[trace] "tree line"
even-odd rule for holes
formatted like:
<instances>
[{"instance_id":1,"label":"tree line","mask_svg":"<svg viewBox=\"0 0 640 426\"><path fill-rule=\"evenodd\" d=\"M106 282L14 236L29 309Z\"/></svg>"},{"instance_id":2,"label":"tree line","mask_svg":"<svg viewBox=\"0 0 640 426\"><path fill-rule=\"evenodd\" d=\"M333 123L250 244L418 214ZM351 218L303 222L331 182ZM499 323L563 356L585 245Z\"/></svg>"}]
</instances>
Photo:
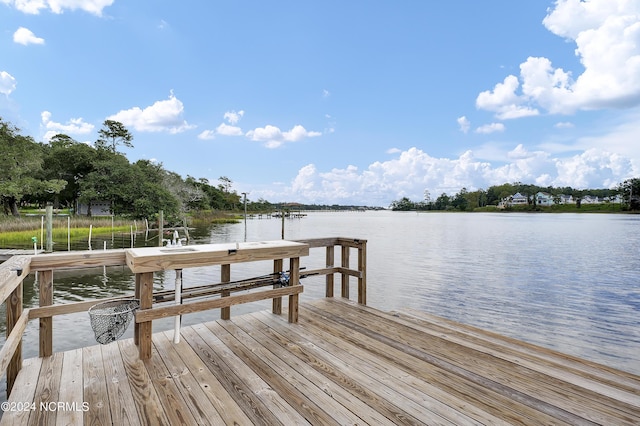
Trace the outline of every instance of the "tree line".
<instances>
[{"instance_id":1,"label":"tree line","mask_svg":"<svg viewBox=\"0 0 640 426\"><path fill-rule=\"evenodd\" d=\"M92 203L98 202L109 202L111 213L136 218L150 218L163 209L166 218L180 218L186 211L201 210L235 210L242 205L241 195L232 189L233 183L227 176L219 177L217 185L205 178L183 177L165 169L162 164L146 160L139 160L132 163L117 149L121 146L133 147L133 135L122 123L106 119L98 133L99 137L92 146L77 141L65 134L57 134L47 143L39 143L20 133L20 129L0 118L0 151L2 155L2 172L0 176L0 198L4 215L20 216L19 207L26 204L42 206L52 202L55 208L70 208L77 212L79 204L85 204L90 216ZM271 209L271 204L261 199L248 205L249 210Z\"/></svg>"},{"instance_id":2,"label":"tree line","mask_svg":"<svg viewBox=\"0 0 640 426\"><path fill-rule=\"evenodd\" d=\"M623 208L629 210L640 210L640 177L626 180L613 189L591 189L581 190L568 187L544 187L518 182L492 186L486 190L480 189L471 192L463 188L453 196L443 193L433 200L428 190L424 193L424 199L419 201L413 201L406 197L393 201L389 207L393 210L401 211L420 210L447 210L472 211L477 208L489 206L496 206L503 200L517 193L527 197L530 206L535 207L535 194L543 191L559 201L559 195L566 195L578 200L587 195L595 196L599 198L612 198L620 194L624 203Z\"/></svg>"}]
</instances>

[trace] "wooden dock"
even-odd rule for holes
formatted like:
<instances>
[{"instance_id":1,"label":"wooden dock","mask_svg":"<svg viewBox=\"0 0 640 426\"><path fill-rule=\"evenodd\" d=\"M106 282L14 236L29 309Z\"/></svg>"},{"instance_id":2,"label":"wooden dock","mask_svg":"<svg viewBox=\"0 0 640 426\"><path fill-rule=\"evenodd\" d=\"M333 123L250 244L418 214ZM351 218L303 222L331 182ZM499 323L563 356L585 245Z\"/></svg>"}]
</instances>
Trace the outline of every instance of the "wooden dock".
<instances>
[{"instance_id":1,"label":"wooden dock","mask_svg":"<svg viewBox=\"0 0 640 426\"><path fill-rule=\"evenodd\" d=\"M23 249L0 249L0 263L7 260L14 256L25 255L33 255L34 253L39 254L43 253L43 250L38 249L37 252L32 249L27 250Z\"/></svg>"},{"instance_id":2,"label":"wooden dock","mask_svg":"<svg viewBox=\"0 0 640 426\"><path fill-rule=\"evenodd\" d=\"M132 339L24 360L8 404L34 401L33 409L5 411L0 425L43 424L189 425L250 424L274 425L315 424L428 424L463 425L467 424L570 425L640 425L640 377L472 327L414 311L387 313L340 298L326 298L300 304L298 324L288 322L286 316L262 312L182 328L180 344L172 344L172 332L153 334L152 358L141 360Z\"/></svg>"}]
</instances>

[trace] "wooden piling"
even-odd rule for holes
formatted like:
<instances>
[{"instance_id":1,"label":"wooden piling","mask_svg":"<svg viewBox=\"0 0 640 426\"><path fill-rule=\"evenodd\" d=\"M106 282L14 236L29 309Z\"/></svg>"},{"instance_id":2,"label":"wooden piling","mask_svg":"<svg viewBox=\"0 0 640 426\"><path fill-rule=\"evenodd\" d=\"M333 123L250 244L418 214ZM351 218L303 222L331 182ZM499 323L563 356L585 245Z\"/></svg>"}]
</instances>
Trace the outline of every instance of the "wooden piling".
<instances>
[{"instance_id":1,"label":"wooden piling","mask_svg":"<svg viewBox=\"0 0 640 426\"><path fill-rule=\"evenodd\" d=\"M341 297L349 299L349 275L342 272L341 277ZM341 250L341 266L346 269L349 269L350 246L342 245Z\"/></svg>"},{"instance_id":2,"label":"wooden piling","mask_svg":"<svg viewBox=\"0 0 640 426\"><path fill-rule=\"evenodd\" d=\"M50 316L39 319L39 351L40 357L50 357L53 353L53 318ZM46 270L41 271L39 289L39 306L41 307L53 305L53 270Z\"/></svg>"},{"instance_id":3,"label":"wooden piling","mask_svg":"<svg viewBox=\"0 0 640 426\"><path fill-rule=\"evenodd\" d=\"M221 267L221 282L223 283L231 281L231 264L222 264ZM221 319L225 320L229 320L231 316L231 308L229 306L221 308ZM229 297L232 293L229 291L224 291L221 293L221 297Z\"/></svg>"},{"instance_id":4,"label":"wooden piling","mask_svg":"<svg viewBox=\"0 0 640 426\"><path fill-rule=\"evenodd\" d=\"M282 297L278 297L273 299L272 300L272 313L279 315L282 313ZM283 271L283 259L276 259L273 263L273 270L274 274L277 274ZM273 286L276 288L281 285L277 284Z\"/></svg>"}]
</instances>

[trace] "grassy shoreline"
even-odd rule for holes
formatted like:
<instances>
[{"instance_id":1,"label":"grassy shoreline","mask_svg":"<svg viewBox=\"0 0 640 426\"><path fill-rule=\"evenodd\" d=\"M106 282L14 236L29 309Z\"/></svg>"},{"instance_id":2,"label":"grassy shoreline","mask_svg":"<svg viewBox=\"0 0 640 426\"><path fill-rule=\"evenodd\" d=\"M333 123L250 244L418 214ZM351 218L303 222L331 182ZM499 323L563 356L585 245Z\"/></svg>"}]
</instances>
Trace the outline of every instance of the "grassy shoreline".
<instances>
[{"instance_id":1,"label":"grassy shoreline","mask_svg":"<svg viewBox=\"0 0 640 426\"><path fill-rule=\"evenodd\" d=\"M93 235L97 236L114 233L130 232L131 227L137 228L138 223L131 220L117 219L112 220L111 216L98 218L55 216L52 222L52 235L54 243L66 242L69 237L71 241L88 239L90 228ZM16 217L0 217L0 246L17 245L30 245L34 236L40 243L44 230L41 216L35 216Z\"/></svg>"}]
</instances>

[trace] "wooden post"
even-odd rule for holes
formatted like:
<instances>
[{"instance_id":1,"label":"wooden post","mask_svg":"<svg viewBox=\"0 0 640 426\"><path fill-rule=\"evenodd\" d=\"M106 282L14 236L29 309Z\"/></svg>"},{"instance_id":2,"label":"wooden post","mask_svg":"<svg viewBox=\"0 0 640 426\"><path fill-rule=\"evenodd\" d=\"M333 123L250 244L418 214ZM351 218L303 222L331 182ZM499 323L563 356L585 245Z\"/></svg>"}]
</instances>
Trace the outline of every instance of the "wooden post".
<instances>
[{"instance_id":1,"label":"wooden post","mask_svg":"<svg viewBox=\"0 0 640 426\"><path fill-rule=\"evenodd\" d=\"M231 269L230 271L231 264L222 264L221 267L221 282L230 282L231 278ZM231 315L231 308L232 307L229 306L221 308L221 320L229 320ZM231 291L221 291L221 297L227 297L231 295Z\"/></svg>"},{"instance_id":2,"label":"wooden post","mask_svg":"<svg viewBox=\"0 0 640 426\"><path fill-rule=\"evenodd\" d=\"M341 296L344 298L349 298L349 275L342 272L341 277L341 285L342 283ZM342 248L341 255L342 255L341 264L342 267L348 269L349 267L349 261L350 247L344 245L340 248Z\"/></svg>"},{"instance_id":3,"label":"wooden post","mask_svg":"<svg viewBox=\"0 0 640 426\"><path fill-rule=\"evenodd\" d=\"M141 275L137 273L135 275L135 299L136 299L140 300L141 296L141 283L140 281ZM139 332L140 332L138 323L135 323L134 328L134 343L135 345L139 345Z\"/></svg>"},{"instance_id":4,"label":"wooden post","mask_svg":"<svg viewBox=\"0 0 640 426\"><path fill-rule=\"evenodd\" d=\"M52 331L53 318L51 316L39 319L39 357L48 357L52 355L53 351L52 343L53 341L53 329ZM46 270L41 272L39 290L39 305L40 307L53 305L53 270Z\"/></svg>"},{"instance_id":5,"label":"wooden post","mask_svg":"<svg viewBox=\"0 0 640 426\"><path fill-rule=\"evenodd\" d=\"M298 323L298 294L289 295L288 302L288 321L291 323ZM299 257L290 258L289 286L294 286L299 285L299 269L300 261Z\"/></svg>"},{"instance_id":6,"label":"wooden post","mask_svg":"<svg viewBox=\"0 0 640 426\"><path fill-rule=\"evenodd\" d=\"M358 269L359 273L358 282L358 303L366 305L366 246L366 241L360 241L358 249Z\"/></svg>"},{"instance_id":7,"label":"wooden post","mask_svg":"<svg viewBox=\"0 0 640 426\"><path fill-rule=\"evenodd\" d=\"M145 321L147 322L137 323L138 331L139 358L143 360L151 358L152 350L152 321ZM152 308L153 282L154 272L143 272L136 275L140 275L139 281L140 307L140 311Z\"/></svg>"},{"instance_id":8,"label":"wooden post","mask_svg":"<svg viewBox=\"0 0 640 426\"><path fill-rule=\"evenodd\" d=\"M272 300L272 310L273 314L281 315L282 311L282 297L278 297L273 299ZM283 271L283 259L275 259L273 265L273 270L274 274L277 274ZM280 287L279 283L274 284L274 288Z\"/></svg>"},{"instance_id":9,"label":"wooden post","mask_svg":"<svg viewBox=\"0 0 640 426\"><path fill-rule=\"evenodd\" d=\"M326 288L325 297L334 297L334 275L336 275L332 273L325 276ZM331 245L326 247L326 268L333 268L334 266L335 246Z\"/></svg>"},{"instance_id":10,"label":"wooden post","mask_svg":"<svg viewBox=\"0 0 640 426\"><path fill-rule=\"evenodd\" d=\"M282 214L281 219L281 239L284 240L285 238L285 212L284 208L282 208L281 213Z\"/></svg>"},{"instance_id":11,"label":"wooden post","mask_svg":"<svg viewBox=\"0 0 640 426\"><path fill-rule=\"evenodd\" d=\"M53 250L52 224L53 205L47 204L45 208L46 216L46 252L52 252Z\"/></svg>"},{"instance_id":12,"label":"wooden post","mask_svg":"<svg viewBox=\"0 0 640 426\"><path fill-rule=\"evenodd\" d=\"M13 291L7 300L6 319L6 336L8 337L12 331L16 323L22 314L23 310L23 284L22 280ZM7 396L9 396L18 374L22 366L22 341L20 341L7 367Z\"/></svg>"}]
</instances>

